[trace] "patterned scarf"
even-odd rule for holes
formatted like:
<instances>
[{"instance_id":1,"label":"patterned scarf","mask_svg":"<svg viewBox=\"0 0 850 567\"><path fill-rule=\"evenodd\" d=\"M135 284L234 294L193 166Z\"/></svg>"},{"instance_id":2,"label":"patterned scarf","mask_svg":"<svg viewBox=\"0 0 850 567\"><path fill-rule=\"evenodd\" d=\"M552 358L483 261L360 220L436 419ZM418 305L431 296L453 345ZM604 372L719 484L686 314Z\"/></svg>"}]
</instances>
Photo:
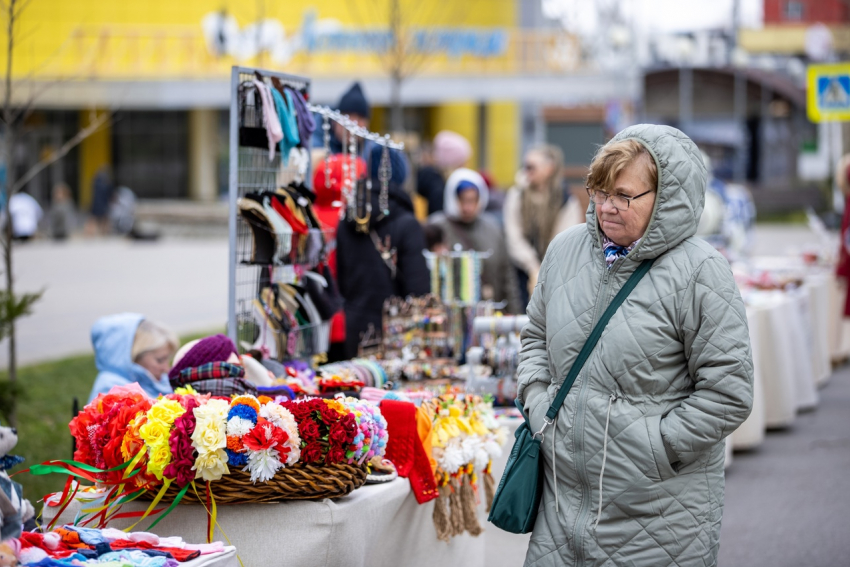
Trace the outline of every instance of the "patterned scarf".
<instances>
[{"instance_id":1,"label":"patterned scarf","mask_svg":"<svg viewBox=\"0 0 850 567\"><path fill-rule=\"evenodd\" d=\"M625 256L632 251L639 242L640 238L627 247L618 245L615 243L603 233L603 248L607 267L610 269L614 262L618 259Z\"/></svg>"}]
</instances>

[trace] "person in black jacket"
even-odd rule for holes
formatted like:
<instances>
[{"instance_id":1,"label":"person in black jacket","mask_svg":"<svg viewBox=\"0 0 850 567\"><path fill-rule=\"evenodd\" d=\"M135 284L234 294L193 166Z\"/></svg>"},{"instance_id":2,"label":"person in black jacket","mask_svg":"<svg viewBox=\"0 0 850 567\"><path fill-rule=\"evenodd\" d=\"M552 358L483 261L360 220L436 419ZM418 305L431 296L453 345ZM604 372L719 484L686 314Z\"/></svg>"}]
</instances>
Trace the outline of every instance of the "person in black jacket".
<instances>
[{"instance_id":1,"label":"person in black jacket","mask_svg":"<svg viewBox=\"0 0 850 567\"><path fill-rule=\"evenodd\" d=\"M348 358L356 356L360 340L371 324L377 333L381 333L383 302L391 296L407 297L425 295L430 291L430 275L423 252L426 246L423 228L415 218L411 199L401 186L407 174L407 164L402 154L393 150L389 151L392 170L388 194L388 216L381 210L380 195L381 186L378 174L383 148L376 145L370 152L369 166L372 179L371 201L372 209L367 226L350 219L340 222L337 237L337 273L340 292L343 297L346 320L346 336L345 353ZM365 188L360 186L361 195ZM359 214L365 214L361 207Z\"/></svg>"}]
</instances>

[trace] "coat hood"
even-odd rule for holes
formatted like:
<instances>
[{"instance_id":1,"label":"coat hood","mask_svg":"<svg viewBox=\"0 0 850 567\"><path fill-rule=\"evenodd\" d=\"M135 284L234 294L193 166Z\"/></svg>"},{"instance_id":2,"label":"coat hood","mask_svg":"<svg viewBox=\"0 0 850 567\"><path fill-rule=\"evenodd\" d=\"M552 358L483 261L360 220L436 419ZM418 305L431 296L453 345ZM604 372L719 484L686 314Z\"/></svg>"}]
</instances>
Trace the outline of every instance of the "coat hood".
<instances>
[{"instance_id":1,"label":"coat hood","mask_svg":"<svg viewBox=\"0 0 850 567\"><path fill-rule=\"evenodd\" d=\"M700 151L692 140L678 129L669 126L641 124L629 127L617 134L609 143L630 139L640 142L647 148L655 161L658 171L657 197L648 228L637 246L627 257L635 261L656 258L695 234L704 208L707 173ZM596 243L601 243L601 232L598 223L595 204L591 201L587 214L587 226Z\"/></svg>"},{"instance_id":2,"label":"coat hood","mask_svg":"<svg viewBox=\"0 0 850 567\"><path fill-rule=\"evenodd\" d=\"M458 219L460 212L459 201L457 193L457 189L460 184L465 181L474 184L478 190L479 198L477 215L479 215L486 209L489 199L489 192L488 187L483 177L475 171L466 168L462 168L453 172L446 182L444 194L444 204L443 211L448 218L453 219Z\"/></svg>"},{"instance_id":3,"label":"coat hood","mask_svg":"<svg viewBox=\"0 0 850 567\"><path fill-rule=\"evenodd\" d=\"M94 323L91 333L91 338L95 353L95 360L98 370L102 372L110 372L125 377L129 377L135 365L131 355L136 332L140 323L145 319L143 315L132 313L124 313L103 317Z\"/></svg>"}]
</instances>

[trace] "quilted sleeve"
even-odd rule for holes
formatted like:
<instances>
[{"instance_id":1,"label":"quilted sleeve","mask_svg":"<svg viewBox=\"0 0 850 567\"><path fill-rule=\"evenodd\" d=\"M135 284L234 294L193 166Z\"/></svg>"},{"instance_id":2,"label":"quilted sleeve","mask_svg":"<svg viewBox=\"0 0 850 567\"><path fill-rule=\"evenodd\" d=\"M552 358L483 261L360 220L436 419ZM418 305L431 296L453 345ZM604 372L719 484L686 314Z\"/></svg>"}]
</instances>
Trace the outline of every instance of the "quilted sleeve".
<instances>
[{"instance_id":1,"label":"quilted sleeve","mask_svg":"<svg viewBox=\"0 0 850 567\"><path fill-rule=\"evenodd\" d=\"M660 421L660 429L671 464L681 467L697 460L702 454L731 433L746 419L752 409L753 395L753 365L745 309L728 264L724 258L710 257L699 267L685 293L680 313L680 323L689 372L694 381L695 391Z\"/></svg>"},{"instance_id":2,"label":"quilted sleeve","mask_svg":"<svg viewBox=\"0 0 850 567\"><path fill-rule=\"evenodd\" d=\"M531 414L532 410L542 401L548 402L547 388L551 382L550 366L548 357L546 323L546 304L545 281L547 274L545 258L540 271L540 276L531 296L527 309L529 321L521 331L521 348L517 373L518 386L517 395L527 414Z\"/></svg>"}]
</instances>

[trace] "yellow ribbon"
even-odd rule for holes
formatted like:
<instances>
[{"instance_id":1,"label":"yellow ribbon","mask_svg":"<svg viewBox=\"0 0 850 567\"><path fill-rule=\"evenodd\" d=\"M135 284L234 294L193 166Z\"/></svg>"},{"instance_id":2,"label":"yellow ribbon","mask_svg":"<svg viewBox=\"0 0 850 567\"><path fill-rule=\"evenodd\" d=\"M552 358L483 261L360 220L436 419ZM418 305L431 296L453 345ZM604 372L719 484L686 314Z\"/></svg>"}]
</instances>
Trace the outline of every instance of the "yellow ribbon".
<instances>
[{"instance_id":1,"label":"yellow ribbon","mask_svg":"<svg viewBox=\"0 0 850 567\"><path fill-rule=\"evenodd\" d=\"M205 500L201 498L199 494L194 479L191 483L192 488L198 500L204 507L207 513L211 517L210 528L208 535L208 543L212 542L215 527L218 527L229 546L234 546L226 533L217 521L217 509L213 494L210 488L209 492L212 510L206 506ZM241 567L245 567L238 553L236 554Z\"/></svg>"},{"instance_id":2,"label":"yellow ribbon","mask_svg":"<svg viewBox=\"0 0 850 567\"><path fill-rule=\"evenodd\" d=\"M172 482L172 479L165 478L163 484L163 485L156 497L139 520L124 530L127 533L131 532L135 527L149 516L159 503L161 501Z\"/></svg>"}]
</instances>

